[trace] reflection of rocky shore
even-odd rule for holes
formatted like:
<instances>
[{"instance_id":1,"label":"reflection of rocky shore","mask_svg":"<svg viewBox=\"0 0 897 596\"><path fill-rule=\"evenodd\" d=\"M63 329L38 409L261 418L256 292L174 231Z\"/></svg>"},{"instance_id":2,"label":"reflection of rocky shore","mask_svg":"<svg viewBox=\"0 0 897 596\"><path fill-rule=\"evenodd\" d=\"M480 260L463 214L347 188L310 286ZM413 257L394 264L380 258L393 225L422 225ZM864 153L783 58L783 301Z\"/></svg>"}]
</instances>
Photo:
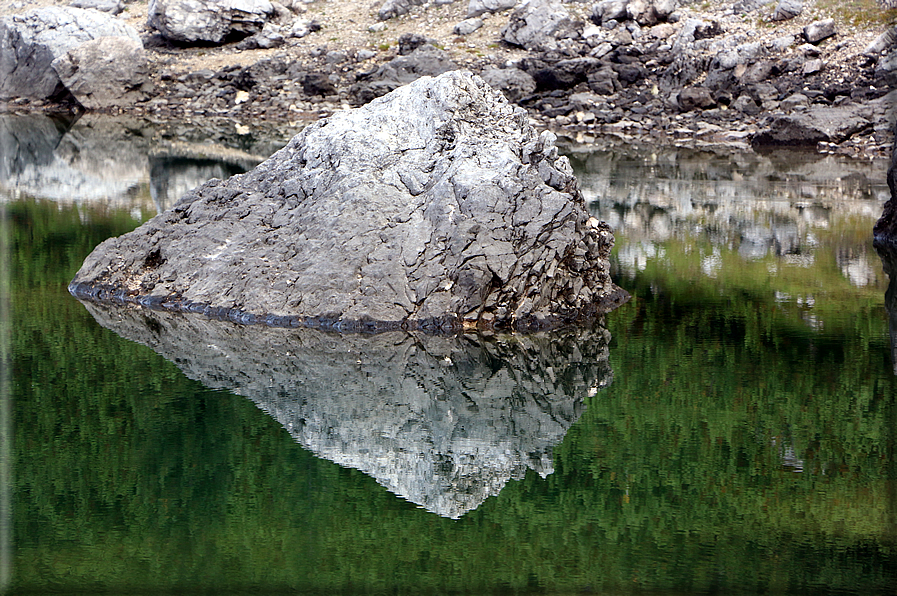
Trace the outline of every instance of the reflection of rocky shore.
<instances>
[{"instance_id":1,"label":"reflection of rocky shore","mask_svg":"<svg viewBox=\"0 0 897 596\"><path fill-rule=\"evenodd\" d=\"M251 169L288 140L289 134L280 133L272 138L257 134L238 134L233 123L161 124L138 118L117 118L89 115L76 119L38 114L28 115L1 114L0 119L0 190L63 202L75 201L107 204L130 208L145 207L161 211L171 206L182 194L214 177L225 177Z\"/></svg>"},{"instance_id":2,"label":"reflection of rocky shore","mask_svg":"<svg viewBox=\"0 0 897 596\"><path fill-rule=\"evenodd\" d=\"M611 225L624 242L618 243L617 256L621 269L631 276L662 249L657 244L690 235L708 240L714 246L736 248L742 258L750 260L772 256L798 265L813 262L819 231L835 228L845 221L858 218L874 221L889 193L884 181L887 164L882 161L862 161L807 152L781 151L766 154L720 153L670 148L650 152L619 145L601 152L573 153L571 160L592 214ZM839 247L836 257L843 273L856 287L868 286L877 275L876 259L865 245Z\"/></svg>"},{"instance_id":3,"label":"reflection of rocky shore","mask_svg":"<svg viewBox=\"0 0 897 596\"><path fill-rule=\"evenodd\" d=\"M582 412L584 398L610 383L612 374L607 361L609 333L603 328L538 335L493 338L428 336L393 332L374 335L334 335L308 329L282 329L237 325L194 316L85 302L85 306L102 325L131 340L147 345L178 365L189 376L213 388L225 388L249 398L280 422L299 443L324 458L368 473L390 491L445 517L457 518L499 492L511 478L521 478L529 468L544 476L553 472L551 452Z\"/></svg>"}]
</instances>

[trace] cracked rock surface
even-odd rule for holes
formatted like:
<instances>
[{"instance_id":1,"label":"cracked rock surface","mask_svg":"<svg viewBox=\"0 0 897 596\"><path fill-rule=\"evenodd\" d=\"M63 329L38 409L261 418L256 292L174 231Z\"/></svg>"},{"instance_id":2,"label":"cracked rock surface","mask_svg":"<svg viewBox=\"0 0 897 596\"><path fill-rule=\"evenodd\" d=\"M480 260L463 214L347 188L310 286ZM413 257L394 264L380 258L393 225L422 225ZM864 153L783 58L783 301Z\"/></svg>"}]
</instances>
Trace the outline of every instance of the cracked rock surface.
<instances>
[{"instance_id":1,"label":"cracked rock surface","mask_svg":"<svg viewBox=\"0 0 897 596\"><path fill-rule=\"evenodd\" d=\"M368 474L389 491L444 517L458 518L500 491L510 479L521 479L530 469L544 477L553 472L552 451L584 411L586 396L592 396L611 383L613 375L608 362L609 333L601 325L555 331L549 334L508 335L485 339L475 335L447 336L396 331L373 335L327 333L313 329L284 329L239 325L173 313L97 303L84 304L99 323L126 338L148 346L180 367L186 375L214 389L226 389L248 398L283 425L295 440L318 456Z\"/></svg>"},{"instance_id":2,"label":"cracked rock surface","mask_svg":"<svg viewBox=\"0 0 897 596\"><path fill-rule=\"evenodd\" d=\"M590 217L567 159L558 155L551 132L535 133L524 112L470 72L453 71L434 78L425 77L357 109L344 111L308 126L281 150L250 172L223 181L213 180L184 196L175 206L126 235L105 241L87 258L69 288L78 297L117 300L277 326L317 326L345 331L461 327L532 329L553 327L591 318L620 304L629 296L610 281L608 257L614 241L610 227Z\"/></svg>"}]
</instances>

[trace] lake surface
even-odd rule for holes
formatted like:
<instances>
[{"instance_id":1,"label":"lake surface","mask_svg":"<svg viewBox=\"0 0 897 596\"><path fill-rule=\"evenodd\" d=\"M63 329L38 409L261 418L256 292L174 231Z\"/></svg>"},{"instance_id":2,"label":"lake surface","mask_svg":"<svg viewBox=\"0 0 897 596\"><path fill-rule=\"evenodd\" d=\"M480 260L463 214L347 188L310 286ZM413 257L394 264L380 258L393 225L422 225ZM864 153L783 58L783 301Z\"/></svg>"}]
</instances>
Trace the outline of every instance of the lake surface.
<instances>
[{"instance_id":1,"label":"lake surface","mask_svg":"<svg viewBox=\"0 0 897 596\"><path fill-rule=\"evenodd\" d=\"M601 144L567 146L592 211L618 230L613 270L633 299L593 328L547 335L451 338L390 334L342 337L309 330L265 329L166 313L81 305L65 289L84 257L103 239L134 229L193 185L252 167L286 139L285 132L93 119L71 121L0 117L0 348L6 363L0 379L0 580L3 593L270 592L365 594L522 593L580 594L894 594L897 589L897 408L883 264L871 245L871 228L886 197L885 164L798 153L758 156Z\"/></svg>"}]
</instances>

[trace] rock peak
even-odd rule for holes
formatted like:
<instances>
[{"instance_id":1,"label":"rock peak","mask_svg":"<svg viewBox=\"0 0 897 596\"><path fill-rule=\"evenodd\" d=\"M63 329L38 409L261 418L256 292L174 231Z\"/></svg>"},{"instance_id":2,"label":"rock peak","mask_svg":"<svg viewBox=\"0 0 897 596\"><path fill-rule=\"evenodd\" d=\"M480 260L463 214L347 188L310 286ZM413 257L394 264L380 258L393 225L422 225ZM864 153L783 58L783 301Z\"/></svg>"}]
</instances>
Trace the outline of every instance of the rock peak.
<instances>
[{"instance_id":1,"label":"rock peak","mask_svg":"<svg viewBox=\"0 0 897 596\"><path fill-rule=\"evenodd\" d=\"M314 326L356 331L398 328L546 328L590 318L619 304L627 295L610 281L608 258L614 240L610 228L589 216L568 160L558 154L551 132L536 133L523 111L468 71L453 71L434 78L425 77L356 109L343 111L308 126L285 147L252 171L225 181L213 180L187 194L173 207L129 234L103 242L86 260L69 288L78 297L126 301L254 323Z\"/></svg>"}]
</instances>

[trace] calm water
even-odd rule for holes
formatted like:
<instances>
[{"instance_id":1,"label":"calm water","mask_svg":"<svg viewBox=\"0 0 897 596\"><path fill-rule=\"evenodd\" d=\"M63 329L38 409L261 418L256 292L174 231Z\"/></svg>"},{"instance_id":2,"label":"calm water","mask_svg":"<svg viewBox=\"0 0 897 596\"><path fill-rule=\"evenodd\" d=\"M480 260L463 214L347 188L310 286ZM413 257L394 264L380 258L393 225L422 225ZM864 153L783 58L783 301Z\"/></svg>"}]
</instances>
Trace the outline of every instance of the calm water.
<instances>
[{"instance_id":1,"label":"calm water","mask_svg":"<svg viewBox=\"0 0 897 596\"><path fill-rule=\"evenodd\" d=\"M83 119L77 123L0 118L0 194L4 211L0 260L2 291L0 348L10 364L0 379L0 577L5 593L96 592L518 593L677 594L744 593L895 593L897 589L897 407L882 262L871 247L870 230L885 198L884 165L805 155L749 156L615 147L568 146L592 211L616 227L615 275L634 298L593 329L544 336L458 339L408 336L342 337L309 331L267 330L156 312L84 307L64 289L85 256L104 238L131 230L194 184L253 166L283 139L235 130Z\"/></svg>"}]
</instances>

